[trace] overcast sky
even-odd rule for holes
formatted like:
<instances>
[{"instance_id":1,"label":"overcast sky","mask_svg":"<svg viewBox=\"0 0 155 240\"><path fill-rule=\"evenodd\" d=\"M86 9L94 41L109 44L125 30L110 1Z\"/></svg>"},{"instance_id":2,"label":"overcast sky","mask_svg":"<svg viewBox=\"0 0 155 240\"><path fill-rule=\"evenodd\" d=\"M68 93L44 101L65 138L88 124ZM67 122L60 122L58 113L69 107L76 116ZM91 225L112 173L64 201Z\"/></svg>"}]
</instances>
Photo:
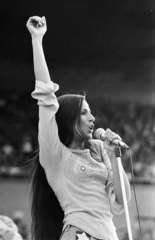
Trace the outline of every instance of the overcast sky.
<instances>
[{"instance_id":1,"label":"overcast sky","mask_svg":"<svg viewBox=\"0 0 155 240\"><path fill-rule=\"evenodd\" d=\"M48 30L44 39L44 48L49 67L54 69L60 66L87 66L94 69L98 69L102 68L103 71L120 71L125 70L124 81L129 78L125 76L134 76L138 79L138 75L153 73L153 65L155 56L154 45L154 40L155 36L154 32L155 22L155 4L153 0L87 0L52 0L0 0L1 44L0 64L1 68L0 74L1 82L0 87L6 86L10 78L15 80L10 83L10 87L14 84L18 84L17 77L21 78L32 76L32 69L29 69L30 64L32 67L32 53L30 37L25 25L28 18L33 15L46 16L47 22Z\"/></svg>"}]
</instances>

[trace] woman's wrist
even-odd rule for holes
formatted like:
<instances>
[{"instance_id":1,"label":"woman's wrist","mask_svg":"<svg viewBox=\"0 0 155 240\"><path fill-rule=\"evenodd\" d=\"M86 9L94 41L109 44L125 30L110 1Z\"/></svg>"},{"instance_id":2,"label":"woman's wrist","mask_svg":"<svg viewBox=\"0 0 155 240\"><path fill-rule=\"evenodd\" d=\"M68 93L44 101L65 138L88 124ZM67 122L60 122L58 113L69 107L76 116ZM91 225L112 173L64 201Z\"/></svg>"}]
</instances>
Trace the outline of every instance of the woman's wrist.
<instances>
[{"instance_id":1,"label":"woman's wrist","mask_svg":"<svg viewBox=\"0 0 155 240\"><path fill-rule=\"evenodd\" d=\"M113 162L115 165L114 161L115 163L117 159L116 160L115 151L110 149L109 149L105 151L107 152L107 153L111 163L113 166Z\"/></svg>"},{"instance_id":2,"label":"woman's wrist","mask_svg":"<svg viewBox=\"0 0 155 240\"><path fill-rule=\"evenodd\" d=\"M43 38L43 36L38 35L40 36L32 35L32 43L35 44L42 44Z\"/></svg>"}]
</instances>

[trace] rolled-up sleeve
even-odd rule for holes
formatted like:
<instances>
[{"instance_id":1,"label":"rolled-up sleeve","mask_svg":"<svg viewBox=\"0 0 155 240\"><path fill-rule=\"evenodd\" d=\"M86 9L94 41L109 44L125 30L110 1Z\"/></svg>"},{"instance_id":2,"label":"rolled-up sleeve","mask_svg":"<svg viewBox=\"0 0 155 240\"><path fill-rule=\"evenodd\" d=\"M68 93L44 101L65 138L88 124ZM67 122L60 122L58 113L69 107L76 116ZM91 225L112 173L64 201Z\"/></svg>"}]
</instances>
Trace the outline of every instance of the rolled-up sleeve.
<instances>
[{"instance_id":1,"label":"rolled-up sleeve","mask_svg":"<svg viewBox=\"0 0 155 240\"><path fill-rule=\"evenodd\" d=\"M54 93L59 89L59 85L54 83L51 81L46 84L40 81L36 81L35 88L35 90L31 93L33 94L31 94L33 98L38 100L38 105L42 105L43 107L43 105L47 106L51 105L55 105L56 108L58 108L58 103L56 97Z\"/></svg>"},{"instance_id":2,"label":"rolled-up sleeve","mask_svg":"<svg viewBox=\"0 0 155 240\"><path fill-rule=\"evenodd\" d=\"M32 93L32 97L38 100L39 110L39 132L38 136L39 144L39 157L41 165L46 169L50 169L50 165L52 167L56 164L60 162L63 158L62 156L65 156L66 149L67 149L61 142L59 138L58 129L57 123L56 122L55 115L58 110L59 106L55 93L59 88L58 84L56 84L51 81L47 83L44 83L40 81L36 81L35 89Z\"/></svg>"}]
</instances>

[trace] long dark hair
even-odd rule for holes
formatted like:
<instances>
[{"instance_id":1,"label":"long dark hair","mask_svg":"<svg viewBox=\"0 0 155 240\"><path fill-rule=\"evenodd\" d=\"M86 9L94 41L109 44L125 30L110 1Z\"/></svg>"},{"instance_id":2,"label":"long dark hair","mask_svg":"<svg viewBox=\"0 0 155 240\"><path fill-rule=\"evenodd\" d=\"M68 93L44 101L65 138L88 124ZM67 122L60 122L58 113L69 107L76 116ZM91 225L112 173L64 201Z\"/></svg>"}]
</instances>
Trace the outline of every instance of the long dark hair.
<instances>
[{"instance_id":1,"label":"long dark hair","mask_svg":"<svg viewBox=\"0 0 155 240\"><path fill-rule=\"evenodd\" d=\"M37 240L59 240L62 230L64 214L56 197L52 189L47 182L46 175L44 170L40 164L39 159L39 150L38 150L35 157L31 161L30 171L31 183L31 191L32 203L31 207L32 223L32 239ZM66 94L58 98L59 108L56 114L56 120L58 127L59 138L64 145L68 147L72 142L74 137L75 125L76 121L77 123L78 129L80 133L81 140L85 142L85 147L90 147L89 143L86 137L80 128L80 114L83 101L86 97L82 95L72 94Z\"/></svg>"}]
</instances>

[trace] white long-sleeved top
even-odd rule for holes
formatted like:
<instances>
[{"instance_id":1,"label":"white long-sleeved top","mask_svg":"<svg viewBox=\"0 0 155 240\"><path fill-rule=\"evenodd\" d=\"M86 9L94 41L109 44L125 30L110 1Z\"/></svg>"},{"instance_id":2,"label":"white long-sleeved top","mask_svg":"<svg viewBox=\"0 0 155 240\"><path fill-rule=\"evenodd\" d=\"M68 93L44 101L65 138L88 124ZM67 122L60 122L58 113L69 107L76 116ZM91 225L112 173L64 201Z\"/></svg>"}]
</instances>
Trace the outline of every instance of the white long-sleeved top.
<instances>
[{"instance_id":1,"label":"white long-sleeved top","mask_svg":"<svg viewBox=\"0 0 155 240\"><path fill-rule=\"evenodd\" d=\"M36 86L35 91L32 93L32 97L38 100L39 110L39 133L40 163L45 170L48 182L55 193L64 212L64 225L63 229L69 224L77 227L94 237L106 240L118 240L115 227L113 223L113 216L111 212L112 211L117 214L121 214L124 210L123 206L119 205L116 201L116 197L113 186L113 177L111 164L108 156L102 142L99 140L90 140L95 153L90 153L90 149L80 150L71 149L62 144L59 138L57 124L55 119L55 115L59 107L59 105L55 93L60 87L52 81L46 84L40 81L36 81Z\"/></svg>"}]
</instances>

